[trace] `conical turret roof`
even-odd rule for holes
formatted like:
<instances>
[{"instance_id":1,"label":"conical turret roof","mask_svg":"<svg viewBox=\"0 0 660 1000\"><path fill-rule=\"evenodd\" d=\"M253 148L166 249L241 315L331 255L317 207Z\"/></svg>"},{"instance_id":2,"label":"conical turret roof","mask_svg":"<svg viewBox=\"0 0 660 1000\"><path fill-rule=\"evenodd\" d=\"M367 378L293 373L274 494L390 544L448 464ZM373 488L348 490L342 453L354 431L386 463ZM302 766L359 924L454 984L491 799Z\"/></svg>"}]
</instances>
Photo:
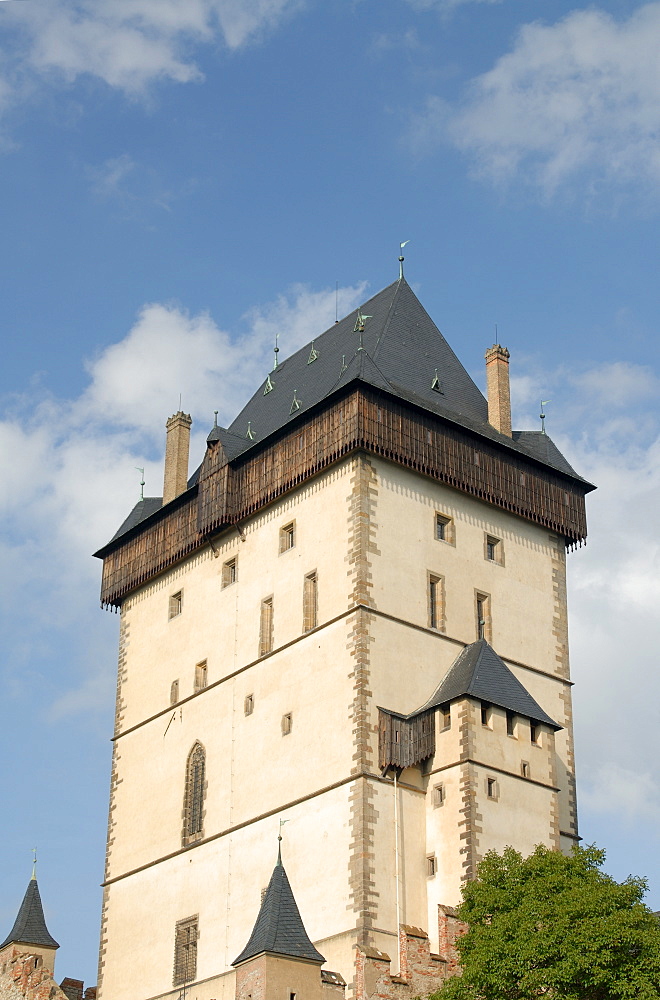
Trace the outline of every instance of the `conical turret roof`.
<instances>
[{"instance_id":1,"label":"conical turret roof","mask_svg":"<svg viewBox=\"0 0 660 1000\"><path fill-rule=\"evenodd\" d=\"M7 937L0 945L0 949L10 944L25 944L58 949L59 945L50 934L46 926L42 903L36 878L34 875L30 881L12 929Z\"/></svg>"},{"instance_id":2,"label":"conical turret roof","mask_svg":"<svg viewBox=\"0 0 660 1000\"><path fill-rule=\"evenodd\" d=\"M263 952L267 952L320 963L325 962L325 958L316 950L306 932L279 853L278 859L262 902L260 910L250 938L246 946L232 964L235 966Z\"/></svg>"}]
</instances>

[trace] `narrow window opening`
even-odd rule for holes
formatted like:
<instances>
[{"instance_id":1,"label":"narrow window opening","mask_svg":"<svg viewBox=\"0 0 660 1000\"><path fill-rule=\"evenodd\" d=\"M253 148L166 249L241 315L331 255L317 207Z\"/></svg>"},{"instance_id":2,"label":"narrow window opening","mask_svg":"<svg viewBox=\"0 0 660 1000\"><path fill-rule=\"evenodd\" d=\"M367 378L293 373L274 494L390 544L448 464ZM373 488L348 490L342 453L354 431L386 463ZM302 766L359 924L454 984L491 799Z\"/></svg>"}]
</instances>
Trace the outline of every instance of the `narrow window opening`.
<instances>
[{"instance_id":1,"label":"narrow window opening","mask_svg":"<svg viewBox=\"0 0 660 1000\"><path fill-rule=\"evenodd\" d=\"M194 981L197 974L197 959L198 919L194 917L177 923L175 931L175 951L173 985L180 986Z\"/></svg>"},{"instance_id":2,"label":"narrow window opening","mask_svg":"<svg viewBox=\"0 0 660 1000\"><path fill-rule=\"evenodd\" d=\"M182 610L182 600L183 592L179 591L169 597L169 605L168 616L170 620L181 614Z\"/></svg>"},{"instance_id":3,"label":"narrow window opening","mask_svg":"<svg viewBox=\"0 0 660 1000\"><path fill-rule=\"evenodd\" d=\"M444 541L451 545L455 545L455 539L454 522L452 518L442 513L436 512L435 517L435 536L436 540Z\"/></svg>"},{"instance_id":4,"label":"narrow window opening","mask_svg":"<svg viewBox=\"0 0 660 1000\"><path fill-rule=\"evenodd\" d=\"M205 789L205 751L200 743L196 743L189 754L187 763L184 808L184 827L183 844L202 838L203 833L203 809Z\"/></svg>"},{"instance_id":5,"label":"narrow window opening","mask_svg":"<svg viewBox=\"0 0 660 1000\"><path fill-rule=\"evenodd\" d=\"M496 779L488 777L487 780L487 797L490 799L497 799L497 783Z\"/></svg>"},{"instance_id":6,"label":"narrow window opening","mask_svg":"<svg viewBox=\"0 0 660 1000\"><path fill-rule=\"evenodd\" d=\"M521 761L521 775L525 778L530 778L530 767L529 762L525 761Z\"/></svg>"},{"instance_id":7,"label":"narrow window opening","mask_svg":"<svg viewBox=\"0 0 660 1000\"><path fill-rule=\"evenodd\" d=\"M500 565L504 565L504 554L503 545L501 539L491 535L486 534L484 537L484 555L486 560Z\"/></svg>"},{"instance_id":8,"label":"narrow window opening","mask_svg":"<svg viewBox=\"0 0 660 1000\"><path fill-rule=\"evenodd\" d=\"M207 678L208 674L207 667L207 661L205 660L198 663L195 668L194 691L199 692L207 686Z\"/></svg>"},{"instance_id":9,"label":"narrow window opening","mask_svg":"<svg viewBox=\"0 0 660 1000\"><path fill-rule=\"evenodd\" d=\"M295 547L295 522L291 522L280 529L280 545L279 552L283 553Z\"/></svg>"},{"instance_id":10,"label":"narrow window opening","mask_svg":"<svg viewBox=\"0 0 660 1000\"><path fill-rule=\"evenodd\" d=\"M492 628L490 602L490 598L488 595L477 593L475 599L476 625L477 639L484 639L491 642Z\"/></svg>"},{"instance_id":11,"label":"narrow window opening","mask_svg":"<svg viewBox=\"0 0 660 1000\"><path fill-rule=\"evenodd\" d=\"M437 860L435 855L428 855L426 859L426 869L427 877L434 877L437 872Z\"/></svg>"},{"instance_id":12,"label":"narrow window opening","mask_svg":"<svg viewBox=\"0 0 660 1000\"><path fill-rule=\"evenodd\" d=\"M492 707L489 703L481 702L480 711L481 719L481 723L483 727L491 728L492 716Z\"/></svg>"},{"instance_id":13,"label":"narrow window opening","mask_svg":"<svg viewBox=\"0 0 660 1000\"><path fill-rule=\"evenodd\" d=\"M318 583L317 574L315 571L306 575L304 579L303 604L303 632L307 632L315 628L318 623Z\"/></svg>"},{"instance_id":14,"label":"narrow window opening","mask_svg":"<svg viewBox=\"0 0 660 1000\"><path fill-rule=\"evenodd\" d=\"M428 623L430 628L438 630L444 630L444 590L442 577L432 574L428 574Z\"/></svg>"},{"instance_id":15,"label":"narrow window opening","mask_svg":"<svg viewBox=\"0 0 660 1000\"><path fill-rule=\"evenodd\" d=\"M440 807L444 804L446 795L445 794L445 788L443 784L438 784L434 786L433 793L433 804L434 808Z\"/></svg>"},{"instance_id":16,"label":"narrow window opening","mask_svg":"<svg viewBox=\"0 0 660 1000\"><path fill-rule=\"evenodd\" d=\"M244 713L246 717L252 714L254 710L254 698L253 694L250 694L245 697L244 702Z\"/></svg>"},{"instance_id":17,"label":"narrow window opening","mask_svg":"<svg viewBox=\"0 0 660 1000\"><path fill-rule=\"evenodd\" d=\"M515 713L507 709L506 714L506 731L508 736L515 736Z\"/></svg>"},{"instance_id":18,"label":"narrow window opening","mask_svg":"<svg viewBox=\"0 0 660 1000\"><path fill-rule=\"evenodd\" d=\"M540 730L538 725L530 720L530 739L532 744L539 745L540 741Z\"/></svg>"},{"instance_id":19,"label":"narrow window opening","mask_svg":"<svg viewBox=\"0 0 660 1000\"><path fill-rule=\"evenodd\" d=\"M290 734L292 730L292 713L285 713L282 718L281 727L282 735L284 736Z\"/></svg>"},{"instance_id":20,"label":"narrow window opening","mask_svg":"<svg viewBox=\"0 0 660 1000\"><path fill-rule=\"evenodd\" d=\"M273 647L274 628L273 615L273 598L270 597L263 600L261 604L260 617L259 655L262 656L272 651Z\"/></svg>"},{"instance_id":21,"label":"narrow window opening","mask_svg":"<svg viewBox=\"0 0 660 1000\"><path fill-rule=\"evenodd\" d=\"M450 705L451 704L447 703L440 706L440 710L442 723L442 730L451 729L451 712Z\"/></svg>"},{"instance_id":22,"label":"narrow window opening","mask_svg":"<svg viewBox=\"0 0 660 1000\"><path fill-rule=\"evenodd\" d=\"M172 681L170 691L170 704L172 705L176 704L179 700L179 679Z\"/></svg>"},{"instance_id":23,"label":"narrow window opening","mask_svg":"<svg viewBox=\"0 0 660 1000\"><path fill-rule=\"evenodd\" d=\"M237 581L237 558L235 557L224 563L222 571L222 588L224 589Z\"/></svg>"}]
</instances>

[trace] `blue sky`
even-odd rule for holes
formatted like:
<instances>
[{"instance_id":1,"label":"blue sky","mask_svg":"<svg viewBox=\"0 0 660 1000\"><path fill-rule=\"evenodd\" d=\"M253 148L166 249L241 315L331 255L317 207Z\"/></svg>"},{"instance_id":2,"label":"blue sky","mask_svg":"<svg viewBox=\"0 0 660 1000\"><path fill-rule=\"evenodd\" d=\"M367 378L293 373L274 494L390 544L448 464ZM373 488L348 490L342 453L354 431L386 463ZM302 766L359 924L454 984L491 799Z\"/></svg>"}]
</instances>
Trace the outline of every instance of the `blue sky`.
<instances>
[{"instance_id":1,"label":"blue sky","mask_svg":"<svg viewBox=\"0 0 660 1000\"><path fill-rule=\"evenodd\" d=\"M334 321L336 281L343 313L397 277L398 242L406 239L406 276L466 367L483 386L483 353L496 337L510 349L515 427L538 427L539 399L547 399L547 429L580 472L601 487L589 499L590 543L569 557L571 631L582 835L608 850L608 870L619 879L633 872L651 879L650 905L660 910L657 643L660 565L657 519L660 472L657 237L660 196L660 2L575 4L546 0L0 0L0 166L3 239L0 243L0 567L0 730L5 763L0 778L0 926L9 930L30 873L31 847L39 844L41 885L51 931L61 942L57 973L95 982L118 619L98 609L99 564L89 555L109 538L139 496L137 465L146 468L147 494L160 494L165 418L182 403L194 416L193 461L200 460L214 409L228 422L267 371L275 332L285 356Z\"/></svg>"}]
</instances>

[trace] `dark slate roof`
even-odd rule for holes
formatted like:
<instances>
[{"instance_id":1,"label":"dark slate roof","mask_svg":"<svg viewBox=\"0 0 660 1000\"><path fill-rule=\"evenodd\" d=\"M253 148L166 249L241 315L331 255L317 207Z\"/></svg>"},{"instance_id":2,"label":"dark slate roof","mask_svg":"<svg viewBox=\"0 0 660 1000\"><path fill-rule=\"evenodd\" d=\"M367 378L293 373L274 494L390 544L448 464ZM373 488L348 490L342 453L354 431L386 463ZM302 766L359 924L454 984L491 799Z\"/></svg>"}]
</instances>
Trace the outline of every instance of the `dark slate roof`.
<instances>
[{"instance_id":1,"label":"dark slate roof","mask_svg":"<svg viewBox=\"0 0 660 1000\"><path fill-rule=\"evenodd\" d=\"M517 714L545 724L556 730L562 729L543 710L484 638L466 647L459 655L431 699L413 715L452 701L467 695L511 711Z\"/></svg>"},{"instance_id":2,"label":"dark slate roof","mask_svg":"<svg viewBox=\"0 0 660 1000\"><path fill-rule=\"evenodd\" d=\"M137 503L110 541L113 542L143 521L152 514L161 509L163 505L162 497L146 497Z\"/></svg>"},{"instance_id":3,"label":"dark slate roof","mask_svg":"<svg viewBox=\"0 0 660 1000\"><path fill-rule=\"evenodd\" d=\"M39 891L36 878L34 876L30 881L14 924L8 936L0 945L0 950L9 944L27 944L58 949L59 945L47 930Z\"/></svg>"},{"instance_id":4,"label":"dark slate roof","mask_svg":"<svg viewBox=\"0 0 660 1000\"><path fill-rule=\"evenodd\" d=\"M308 410L357 381L367 384L461 426L517 454L527 457L583 483L587 492L595 488L577 474L545 433L515 430L511 438L498 432L488 421L488 403L404 278L400 278L278 365L262 383L228 429L214 426L206 440L220 441L230 462L242 455L273 434L302 418ZM163 500L152 497L139 502L111 540L111 544L160 509ZM201 465L188 480L188 489L197 484ZM365 318L363 334L356 330L359 313ZM431 388L436 380L441 392ZM272 391L264 391L270 383ZM104 554L105 545L97 554Z\"/></svg>"},{"instance_id":5,"label":"dark slate roof","mask_svg":"<svg viewBox=\"0 0 660 1000\"><path fill-rule=\"evenodd\" d=\"M306 932L284 868L279 857L272 875L250 938L245 948L232 964L237 965L264 952L273 953L320 963L325 962L325 958L315 949Z\"/></svg>"}]
</instances>

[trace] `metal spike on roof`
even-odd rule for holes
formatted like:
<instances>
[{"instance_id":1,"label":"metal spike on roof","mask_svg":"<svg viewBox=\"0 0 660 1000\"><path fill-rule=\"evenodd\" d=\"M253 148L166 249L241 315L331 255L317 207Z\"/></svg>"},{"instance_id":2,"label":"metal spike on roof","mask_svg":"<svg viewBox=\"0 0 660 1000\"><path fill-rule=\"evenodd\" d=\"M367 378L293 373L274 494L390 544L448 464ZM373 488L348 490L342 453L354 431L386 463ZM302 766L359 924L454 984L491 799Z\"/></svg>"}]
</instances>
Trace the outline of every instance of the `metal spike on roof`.
<instances>
[{"instance_id":1,"label":"metal spike on roof","mask_svg":"<svg viewBox=\"0 0 660 1000\"><path fill-rule=\"evenodd\" d=\"M340 377L347 370L348 366L346 365L345 358L345 354L342 354L342 361L340 369Z\"/></svg>"},{"instance_id":2,"label":"metal spike on roof","mask_svg":"<svg viewBox=\"0 0 660 1000\"><path fill-rule=\"evenodd\" d=\"M277 368L279 363L278 360L279 347L278 344L279 336L278 332L275 337L274 355L273 372Z\"/></svg>"},{"instance_id":3,"label":"metal spike on roof","mask_svg":"<svg viewBox=\"0 0 660 1000\"><path fill-rule=\"evenodd\" d=\"M251 426L251 421L248 421L248 424L246 434L246 438L250 439L251 440L255 440L255 434Z\"/></svg>"},{"instance_id":4,"label":"metal spike on roof","mask_svg":"<svg viewBox=\"0 0 660 1000\"><path fill-rule=\"evenodd\" d=\"M310 353L308 359L307 364L310 364L316 360L319 356L319 352L315 348L314 341L312 341Z\"/></svg>"},{"instance_id":5,"label":"metal spike on roof","mask_svg":"<svg viewBox=\"0 0 660 1000\"><path fill-rule=\"evenodd\" d=\"M434 377L431 384L431 389L439 393L444 393L442 383L439 377L437 368L436 368Z\"/></svg>"},{"instance_id":6,"label":"metal spike on roof","mask_svg":"<svg viewBox=\"0 0 660 1000\"><path fill-rule=\"evenodd\" d=\"M274 389L274 385L270 377L270 373L269 373L266 380L265 385L263 392L263 396L269 393Z\"/></svg>"},{"instance_id":7,"label":"metal spike on roof","mask_svg":"<svg viewBox=\"0 0 660 1000\"><path fill-rule=\"evenodd\" d=\"M297 389L294 389L294 394L290 410L290 414L292 414L296 411L300 409L303 403L297 398Z\"/></svg>"}]
</instances>

